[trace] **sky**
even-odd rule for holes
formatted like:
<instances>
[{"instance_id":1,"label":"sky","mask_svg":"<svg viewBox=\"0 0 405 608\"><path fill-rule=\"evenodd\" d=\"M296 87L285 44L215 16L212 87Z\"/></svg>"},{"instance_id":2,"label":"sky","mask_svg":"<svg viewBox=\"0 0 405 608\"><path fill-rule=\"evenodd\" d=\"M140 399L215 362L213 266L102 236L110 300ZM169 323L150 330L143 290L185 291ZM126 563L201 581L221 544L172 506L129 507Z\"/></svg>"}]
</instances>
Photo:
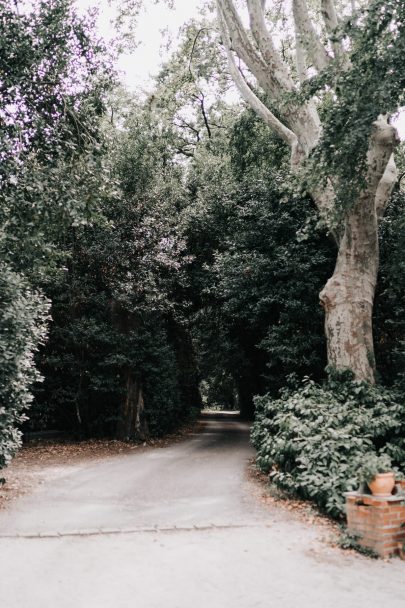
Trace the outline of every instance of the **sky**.
<instances>
[{"instance_id":1,"label":"sky","mask_svg":"<svg viewBox=\"0 0 405 608\"><path fill-rule=\"evenodd\" d=\"M136 31L139 42L138 48L131 54L127 53L121 57L118 66L123 75L123 80L127 87L134 91L150 91L153 86L152 76L157 74L161 65L167 56L162 48L164 37L164 29L175 40L178 34L179 28L192 17L198 17L198 10L203 0L175 0L175 9L170 9L162 3L156 4L150 0L145 0L146 9L140 14ZM104 39L108 40L114 37L114 29L111 22L116 14L114 6L110 6L108 0L75 0L79 10L84 11L91 7L97 7L99 11L98 26L100 34ZM398 119L393 122L398 129L401 140L405 142L405 108L403 108Z\"/></svg>"},{"instance_id":2,"label":"sky","mask_svg":"<svg viewBox=\"0 0 405 608\"><path fill-rule=\"evenodd\" d=\"M156 5L150 0L145 0L146 9L142 11L138 18L138 23L136 32L139 43L138 48L132 53L123 55L119 62L119 69L123 71L125 85L132 90L144 90L152 87L152 76L157 74L162 63L166 57L161 49L164 38L164 29L173 39L177 37L180 27L193 17L198 17L198 10L202 0L175 0L176 9L170 9L162 3ZM114 30L111 23L116 13L114 6L110 6L107 0L75 0L80 10L85 10L91 7L97 7L99 11L98 27L102 37L108 40L114 36Z\"/></svg>"}]
</instances>

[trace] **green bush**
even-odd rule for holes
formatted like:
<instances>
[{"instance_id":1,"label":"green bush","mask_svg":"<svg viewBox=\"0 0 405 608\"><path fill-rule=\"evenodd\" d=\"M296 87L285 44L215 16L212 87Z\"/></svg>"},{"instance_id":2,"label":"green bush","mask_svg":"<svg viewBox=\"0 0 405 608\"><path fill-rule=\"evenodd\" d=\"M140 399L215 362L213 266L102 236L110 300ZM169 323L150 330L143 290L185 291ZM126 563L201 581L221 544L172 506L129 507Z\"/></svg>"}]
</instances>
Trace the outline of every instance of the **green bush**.
<instances>
[{"instance_id":1,"label":"green bush","mask_svg":"<svg viewBox=\"0 0 405 608\"><path fill-rule=\"evenodd\" d=\"M302 387L283 391L279 399L275 400L268 395L256 398L257 416L252 431L252 441L258 452L257 459L258 466L265 472L270 473L271 480L284 491L312 500L334 517L343 515L344 492L356 489L359 482L359 468L364 457L373 453L386 453L390 455L394 465L405 468L405 446L402 438L405 428L405 408L394 391L351 381L350 375L343 378L332 378L323 386L306 379Z\"/></svg>"},{"instance_id":2,"label":"green bush","mask_svg":"<svg viewBox=\"0 0 405 608\"><path fill-rule=\"evenodd\" d=\"M389 455L385 453L378 455L374 453L371 454L363 458L361 464L359 471L359 477L363 480L368 484L373 481L378 474L384 473L388 473L392 471L392 461Z\"/></svg>"},{"instance_id":3,"label":"green bush","mask_svg":"<svg viewBox=\"0 0 405 608\"><path fill-rule=\"evenodd\" d=\"M29 387L35 380L39 380L39 375L33 364L33 355L38 345L44 339L48 304L41 294L31 289L23 277L3 264L0 273L0 470L7 465L15 453L20 444L21 434L18 427L24 418L24 411L33 399Z\"/></svg>"}]
</instances>

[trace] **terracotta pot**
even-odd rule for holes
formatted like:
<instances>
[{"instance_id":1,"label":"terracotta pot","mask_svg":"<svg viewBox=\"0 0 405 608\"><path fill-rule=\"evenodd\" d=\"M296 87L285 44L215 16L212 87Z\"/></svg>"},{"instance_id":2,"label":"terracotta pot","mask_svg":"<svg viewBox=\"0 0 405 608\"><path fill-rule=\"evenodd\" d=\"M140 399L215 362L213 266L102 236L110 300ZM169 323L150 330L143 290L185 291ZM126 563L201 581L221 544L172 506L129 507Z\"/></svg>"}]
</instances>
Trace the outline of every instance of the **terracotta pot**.
<instances>
[{"instance_id":1,"label":"terracotta pot","mask_svg":"<svg viewBox=\"0 0 405 608\"><path fill-rule=\"evenodd\" d=\"M385 497L391 495L395 485L395 479L394 472L379 473L372 481L368 483L369 488L374 496L383 496Z\"/></svg>"}]
</instances>

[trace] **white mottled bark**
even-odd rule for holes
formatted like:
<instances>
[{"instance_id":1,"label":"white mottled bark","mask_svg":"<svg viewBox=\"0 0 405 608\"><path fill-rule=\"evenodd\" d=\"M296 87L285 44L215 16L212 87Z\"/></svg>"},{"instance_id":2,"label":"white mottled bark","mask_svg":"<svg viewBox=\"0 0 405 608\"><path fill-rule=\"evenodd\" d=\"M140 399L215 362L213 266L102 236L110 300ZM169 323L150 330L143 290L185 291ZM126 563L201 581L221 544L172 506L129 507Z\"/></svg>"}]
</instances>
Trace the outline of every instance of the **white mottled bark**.
<instances>
[{"instance_id":1,"label":"white mottled bark","mask_svg":"<svg viewBox=\"0 0 405 608\"><path fill-rule=\"evenodd\" d=\"M320 299L325 311L325 330L327 339L328 357L328 364L339 369L351 369L357 378L373 382L375 367L372 327L372 315L379 260L378 233L378 221L382 208L386 205L396 180L396 171L392 153L397 141L396 130L382 118L374 122L368 155L368 169L366 186L354 206L347 215L334 273L320 294Z\"/></svg>"},{"instance_id":2,"label":"white mottled bark","mask_svg":"<svg viewBox=\"0 0 405 608\"><path fill-rule=\"evenodd\" d=\"M339 248L335 270L320 295L325 311L325 326L329 365L339 369L352 369L357 379L374 381L374 355L372 331L372 313L379 259L378 246L378 220L382 216L397 178L393 152L397 142L396 132L382 116L374 124L368 152L366 184L356 203L347 213L341 229L334 235ZM226 50L231 74L244 99L282 139L290 145L292 166L296 170L318 143L321 132L320 120L313 102L300 105L293 101L285 101L285 95L297 89L287 64L282 59L265 24L265 2L261 0L246 0L250 24L250 34L244 27L238 13L234 0L216 0L222 36ZM319 71L323 70L331 60L310 18L306 0L292 0L292 4L297 44L297 67L299 83L305 79L307 66L311 63ZM271 112L248 85L236 65L233 52L237 54L256 78L259 85L271 98L278 110L278 118ZM335 196L332 175L326 186L315 187L312 194L322 216L327 220L334 205ZM327 38L331 36L338 25L338 18L333 0L321 0L321 10ZM343 52L339 43L332 42L335 56Z\"/></svg>"},{"instance_id":3,"label":"white mottled bark","mask_svg":"<svg viewBox=\"0 0 405 608\"><path fill-rule=\"evenodd\" d=\"M321 11L322 15L325 25L327 33L329 37L333 37L337 28L339 24L339 21L335 5L334 0L321 0ZM340 43L336 41L332 41L332 45L335 57L340 56L342 52L342 48Z\"/></svg>"},{"instance_id":4,"label":"white mottled bark","mask_svg":"<svg viewBox=\"0 0 405 608\"><path fill-rule=\"evenodd\" d=\"M330 59L326 50L321 42L317 33L310 19L306 0L293 0L293 10L294 22L300 38L301 45L305 50L309 59L317 70L320 71L327 67Z\"/></svg>"},{"instance_id":5,"label":"white mottled bark","mask_svg":"<svg viewBox=\"0 0 405 608\"><path fill-rule=\"evenodd\" d=\"M280 138L294 148L298 147L298 140L296 135L278 119L274 115L261 101L247 84L236 64L231 51L231 38L227 30L222 9L219 9L219 18L222 25L223 40L228 59L228 63L231 75L245 101L249 104L264 121L267 125L273 129Z\"/></svg>"}]
</instances>

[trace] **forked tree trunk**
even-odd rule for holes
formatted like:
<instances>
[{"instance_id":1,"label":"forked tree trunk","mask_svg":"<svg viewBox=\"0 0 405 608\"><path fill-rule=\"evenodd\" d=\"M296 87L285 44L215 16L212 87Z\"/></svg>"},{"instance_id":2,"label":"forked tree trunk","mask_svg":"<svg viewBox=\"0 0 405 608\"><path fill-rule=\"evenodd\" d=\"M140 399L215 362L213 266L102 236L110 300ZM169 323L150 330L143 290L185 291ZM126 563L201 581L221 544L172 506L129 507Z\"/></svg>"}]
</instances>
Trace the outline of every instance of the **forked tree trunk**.
<instances>
[{"instance_id":1,"label":"forked tree trunk","mask_svg":"<svg viewBox=\"0 0 405 608\"><path fill-rule=\"evenodd\" d=\"M326 334L329 366L339 370L350 369L354 374L356 379L375 383L375 364L372 325L373 304L379 263L378 222L384 212L397 177L397 173L392 153L398 142L396 130L383 119L374 122L367 159L368 167L365 186L351 210L346 212L343 236L340 240L335 272L321 293L320 298L325 310L325 330Z\"/></svg>"},{"instance_id":2,"label":"forked tree trunk","mask_svg":"<svg viewBox=\"0 0 405 608\"><path fill-rule=\"evenodd\" d=\"M335 271L320 294L320 299L325 311L325 330L327 342L328 365L339 370L350 369L358 380L374 381L375 365L372 326L373 303L377 277L379 252L378 247L377 218L372 212L367 218L359 205L348 216L344 235L340 243Z\"/></svg>"}]
</instances>

